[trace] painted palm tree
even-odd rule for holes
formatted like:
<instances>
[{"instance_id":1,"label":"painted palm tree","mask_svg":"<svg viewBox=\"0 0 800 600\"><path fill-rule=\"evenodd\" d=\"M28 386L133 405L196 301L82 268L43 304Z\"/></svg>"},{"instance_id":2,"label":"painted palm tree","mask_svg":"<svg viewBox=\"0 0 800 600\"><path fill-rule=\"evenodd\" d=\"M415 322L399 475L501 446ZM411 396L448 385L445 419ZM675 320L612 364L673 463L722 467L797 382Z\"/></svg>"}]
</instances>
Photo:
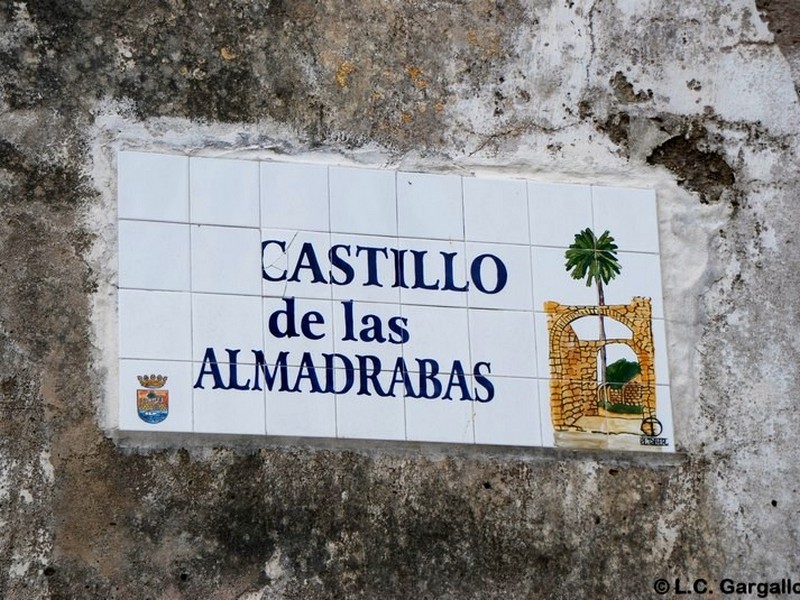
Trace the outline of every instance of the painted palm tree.
<instances>
[{"instance_id":1,"label":"painted palm tree","mask_svg":"<svg viewBox=\"0 0 800 600\"><path fill-rule=\"evenodd\" d=\"M603 284L607 285L622 270L616 255L618 246L614 243L614 239L607 230L598 238L590 228L586 228L575 235L575 239L565 252L566 263L565 268L575 280L581 280L585 278L587 287L595 283L597 290L599 307L605 305ZM601 364L601 385L606 384L607 358L605 344L606 339L603 314L599 318L599 338L601 342L600 356Z\"/></svg>"}]
</instances>

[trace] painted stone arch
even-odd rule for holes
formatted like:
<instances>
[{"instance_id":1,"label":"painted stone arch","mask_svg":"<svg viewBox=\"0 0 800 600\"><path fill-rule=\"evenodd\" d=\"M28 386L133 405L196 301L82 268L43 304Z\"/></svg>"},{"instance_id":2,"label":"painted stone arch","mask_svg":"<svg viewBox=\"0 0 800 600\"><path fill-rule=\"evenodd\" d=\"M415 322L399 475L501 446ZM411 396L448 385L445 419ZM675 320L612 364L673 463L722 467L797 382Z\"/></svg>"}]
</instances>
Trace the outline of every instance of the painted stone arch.
<instances>
[{"instance_id":1,"label":"painted stone arch","mask_svg":"<svg viewBox=\"0 0 800 600\"><path fill-rule=\"evenodd\" d=\"M601 347L611 344L625 344L631 348L639 360L641 371L637 384L638 401L642 404L642 418L652 417L656 413L654 350L652 330L652 311L650 298L634 297L628 305L582 306L569 306L547 301L544 307L548 317L548 337L549 351L551 420L556 431L581 431L579 422L582 417L598 415L597 355ZM632 338L609 338L604 341L579 339L571 324L583 316L602 316L621 322L632 331Z\"/></svg>"}]
</instances>

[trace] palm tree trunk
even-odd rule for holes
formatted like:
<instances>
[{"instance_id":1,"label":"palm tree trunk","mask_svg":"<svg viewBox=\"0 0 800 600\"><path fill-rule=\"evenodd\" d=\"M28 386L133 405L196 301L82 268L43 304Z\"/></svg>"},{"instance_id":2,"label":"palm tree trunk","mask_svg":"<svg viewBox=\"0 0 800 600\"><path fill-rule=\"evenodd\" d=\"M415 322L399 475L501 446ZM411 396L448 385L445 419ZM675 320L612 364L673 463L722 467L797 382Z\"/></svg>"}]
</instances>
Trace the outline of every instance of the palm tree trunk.
<instances>
[{"instance_id":1,"label":"palm tree trunk","mask_svg":"<svg viewBox=\"0 0 800 600\"><path fill-rule=\"evenodd\" d=\"M600 352L601 370L600 368L601 385L605 385L606 381L607 359L605 341L606 343L606 336L604 324L604 317L601 313L599 316L599 338L601 343ZM597 278L598 304L601 307L605 305L603 288L601 280Z\"/></svg>"}]
</instances>

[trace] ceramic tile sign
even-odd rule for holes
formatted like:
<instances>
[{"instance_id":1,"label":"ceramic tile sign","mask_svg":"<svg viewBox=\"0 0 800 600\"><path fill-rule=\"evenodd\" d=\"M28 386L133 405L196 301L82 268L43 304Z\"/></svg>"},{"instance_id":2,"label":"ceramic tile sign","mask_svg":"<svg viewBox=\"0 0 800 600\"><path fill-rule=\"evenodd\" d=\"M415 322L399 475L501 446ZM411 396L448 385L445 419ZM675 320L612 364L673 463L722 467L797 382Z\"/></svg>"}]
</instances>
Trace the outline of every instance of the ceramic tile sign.
<instances>
[{"instance_id":1,"label":"ceramic tile sign","mask_svg":"<svg viewBox=\"0 0 800 600\"><path fill-rule=\"evenodd\" d=\"M673 440L660 269L655 193L651 190L575 185L284 162L205 158L127 151L118 154L119 240L119 429L129 431L439 442L466 444L673 451Z\"/></svg>"}]
</instances>

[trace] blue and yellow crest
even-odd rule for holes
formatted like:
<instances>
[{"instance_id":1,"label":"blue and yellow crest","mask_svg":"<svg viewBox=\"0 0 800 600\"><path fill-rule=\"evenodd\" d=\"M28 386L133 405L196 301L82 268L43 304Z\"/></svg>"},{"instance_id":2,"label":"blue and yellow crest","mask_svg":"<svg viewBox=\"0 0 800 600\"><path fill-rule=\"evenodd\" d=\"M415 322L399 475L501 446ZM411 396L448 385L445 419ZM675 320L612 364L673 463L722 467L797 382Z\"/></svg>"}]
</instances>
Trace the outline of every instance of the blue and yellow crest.
<instances>
[{"instance_id":1,"label":"blue and yellow crest","mask_svg":"<svg viewBox=\"0 0 800 600\"><path fill-rule=\"evenodd\" d=\"M168 390L160 389L166 384L167 376L157 375L144 375L138 377L139 382L145 389L137 389L137 411L140 418L147 423L152 424L156 424L163 421L167 418L169 411L169 395Z\"/></svg>"}]
</instances>

